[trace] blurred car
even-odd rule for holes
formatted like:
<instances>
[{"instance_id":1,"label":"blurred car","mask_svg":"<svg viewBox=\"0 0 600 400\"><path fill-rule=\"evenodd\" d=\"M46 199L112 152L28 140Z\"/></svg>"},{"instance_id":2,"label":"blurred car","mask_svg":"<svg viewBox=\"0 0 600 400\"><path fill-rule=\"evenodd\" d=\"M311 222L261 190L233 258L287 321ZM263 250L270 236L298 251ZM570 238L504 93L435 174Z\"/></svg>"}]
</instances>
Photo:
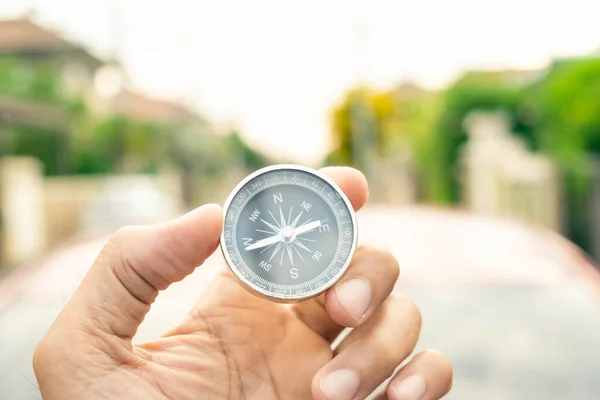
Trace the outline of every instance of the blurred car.
<instances>
[{"instance_id":1,"label":"blurred car","mask_svg":"<svg viewBox=\"0 0 600 400\"><path fill-rule=\"evenodd\" d=\"M423 207L405 208L367 208L359 213L359 243L376 245L391 250L400 262L402 273L395 290L410 295L422 310L423 330L417 349L434 348L442 350L451 360L455 369L455 383L448 399L529 400L599 399L600 393L600 276L596 267L575 247L554 233L514 222L471 215L461 212ZM0 398L14 400L39 398L31 365L34 348L82 278L105 242L106 236L73 243L23 268L0 284ZM204 265L183 281L175 284L160 295L138 333L135 340L146 340L161 334L165 329L183 318L214 275L224 266L220 252L216 252Z\"/></svg>"}]
</instances>

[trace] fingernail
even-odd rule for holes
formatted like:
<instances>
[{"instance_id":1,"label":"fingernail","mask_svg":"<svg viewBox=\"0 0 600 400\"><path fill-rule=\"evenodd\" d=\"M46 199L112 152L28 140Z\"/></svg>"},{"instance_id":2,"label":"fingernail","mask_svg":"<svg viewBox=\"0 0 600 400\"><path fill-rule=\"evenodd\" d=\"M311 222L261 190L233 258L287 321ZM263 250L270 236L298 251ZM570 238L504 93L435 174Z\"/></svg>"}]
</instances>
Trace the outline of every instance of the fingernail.
<instances>
[{"instance_id":1,"label":"fingernail","mask_svg":"<svg viewBox=\"0 0 600 400\"><path fill-rule=\"evenodd\" d=\"M358 322L365 314L371 302L371 285L365 280L356 278L344 282L336 288L336 294L341 304L352 317Z\"/></svg>"},{"instance_id":2,"label":"fingernail","mask_svg":"<svg viewBox=\"0 0 600 400\"><path fill-rule=\"evenodd\" d=\"M413 375L403 379L399 382L393 385L393 390L397 397L402 400L421 400L426 393L427 388L425 380L421 376L417 375Z\"/></svg>"},{"instance_id":3,"label":"fingernail","mask_svg":"<svg viewBox=\"0 0 600 400\"><path fill-rule=\"evenodd\" d=\"M351 370L341 369L332 372L320 381L320 386L321 390L326 397L331 400L351 400L356 394L359 387L359 380L357 374Z\"/></svg>"}]
</instances>

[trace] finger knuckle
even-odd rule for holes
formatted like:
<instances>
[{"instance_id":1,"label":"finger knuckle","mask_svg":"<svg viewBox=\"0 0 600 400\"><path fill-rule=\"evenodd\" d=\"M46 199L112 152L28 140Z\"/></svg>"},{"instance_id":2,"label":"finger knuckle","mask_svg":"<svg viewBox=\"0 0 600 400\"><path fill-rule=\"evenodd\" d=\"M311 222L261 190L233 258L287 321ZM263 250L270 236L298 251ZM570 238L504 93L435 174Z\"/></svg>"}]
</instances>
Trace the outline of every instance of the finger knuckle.
<instances>
[{"instance_id":1,"label":"finger knuckle","mask_svg":"<svg viewBox=\"0 0 600 400\"><path fill-rule=\"evenodd\" d=\"M405 295L399 294L394 294L394 297L407 314L411 317L419 320L420 322L422 319L422 315L420 309L413 299Z\"/></svg>"},{"instance_id":2,"label":"finger knuckle","mask_svg":"<svg viewBox=\"0 0 600 400\"><path fill-rule=\"evenodd\" d=\"M434 360L437 364L442 365L448 370L452 372L452 367L450 361L443 352L437 349L428 349L421 352L422 357Z\"/></svg>"},{"instance_id":3,"label":"finger knuckle","mask_svg":"<svg viewBox=\"0 0 600 400\"><path fill-rule=\"evenodd\" d=\"M382 259L383 257L384 262L393 278L394 281L396 281L400 274L400 266L398 261L394 255L390 252L385 250L382 254Z\"/></svg>"},{"instance_id":4,"label":"finger knuckle","mask_svg":"<svg viewBox=\"0 0 600 400\"><path fill-rule=\"evenodd\" d=\"M47 340L42 340L37 346L34 351L33 358L33 368L34 372L38 375L45 369L49 355L49 351L50 347L47 344Z\"/></svg>"},{"instance_id":5,"label":"finger knuckle","mask_svg":"<svg viewBox=\"0 0 600 400\"><path fill-rule=\"evenodd\" d=\"M107 258L118 264L123 263L125 258L128 258L129 254L128 250L131 244L139 241L143 239L143 227L131 225L122 227L115 232L109 237L107 242L102 251L102 256Z\"/></svg>"},{"instance_id":6,"label":"finger knuckle","mask_svg":"<svg viewBox=\"0 0 600 400\"><path fill-rule=\"evenodd\" d=\"M422 326L422 319L423 319L421 311L417 305L411 300L407 305L409 314L411 317L416 328L419 332Z\"/></svg>"},{"instance_id":7,"label":"finger knuckle","mask_svg":"<svg viewBox=\"0 0 600 400\"><path fill-rule=\"evenodd\" d=\"M109 240L116 243L120 243L129 240L136 235L139 230L139 227L131 225L119 228L116 232L111 235Z\"/></svg>"},{"instance_id":8,"label":"finger knuckle","mask_svg":"<svg viewBox=\"0 0 600 400\"><path fill-rule=\"evenodd\" d=\"M385 304L385 317L389 322L388 329L382 330L380 339L386 350L384 357L391 363L399 363L413 351L420 335L421 325L421 313L417 306L408 298L404 296L396 294L392 294Z\"/></svg>"},{"instance_id":9,"label":"finger knuckle","mask_svg":"<svg viewBox=\"0 0 600 400\"><path fill-rule=\"evenodd\" d=\"M440 381L446 384L442 395L447 394L451 389L453 385L453 369L452 365L450 361L441 351L434 349L430 349L422 352L423 356L429 359L431 363L434 363L439 372L440 376Z\"/></svg>"},{"instance_id":10,"label":"finger knuckle","mask_svg":"<svg viewBox=\"0 0 600 400\"><path fill-rule=\"evenodd\" d=\"M376 264L386 269L386 273L387 271L394 279L397 279L400 273L400 267L397 259L389 250L376 247L364 246L361 250L361 255L364 257L368 257L373 260L375 260Z\"/></svg>"},{"instance_id":11,"label":"finger knuckle","mask_svg":"<svg viewBox=\"0 0 600 400\"><path fill-rule=\"evenodd\" d=\"M415 361L419 363L425 362L424 363L437 371L441 384L445 384L444 395L451 390L453 383L453 368L451 362L440 350L434 349L428 349L422 351L415 357Z\"/></svg>"},{"instance_id":12,"label":"finger knuckle","mask_svg":"<svg viewBox=\"0 0 600 400\"><path fill-rule=\"evenodd\" d=\"M390 297L395 304L395 308L402 310L396 315L404 321L410 321L415 330L420 331L422 324L422 314L420 309L414 301L410 298L404 295L393 293Z\"/></svg>"},{"instance_id":13,"label":"finger knuckle","mask_svg":"<svg viewBox=\"0 0 600 400\"><path fill-rule=\"evenodd\" d=\"M451 362L440 350L434 349L430 349L423 351L424 356L429 358L435 361L435 362L443 372L448 379L451 379L453 375L453 368Z\"/></svg>"}]
</instances>

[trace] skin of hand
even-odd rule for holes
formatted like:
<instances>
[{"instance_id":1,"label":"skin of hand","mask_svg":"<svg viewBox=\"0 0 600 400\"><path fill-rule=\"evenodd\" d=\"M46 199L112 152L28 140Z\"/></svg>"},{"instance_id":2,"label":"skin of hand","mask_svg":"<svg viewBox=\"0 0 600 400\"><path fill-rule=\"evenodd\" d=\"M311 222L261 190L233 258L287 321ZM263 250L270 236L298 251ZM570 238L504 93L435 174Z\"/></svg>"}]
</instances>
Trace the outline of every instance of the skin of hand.
<instances>
[{"instance_id":1,"label":"skin of hand","mask_svg":"<svg viewBox=\"0 0 600 400\"><path fill-rule=\"evenodd\" d=\"M452 370L447 359L438 351L424 351L409 359L419 336L421 319L418 309L410 300L391 292L399 274L397 262L389 252L359 246L347 274L321 297L292 305L277 304L257 297L245 290L225 267L209 286L185 320L154 341L133 344L132 339L159 292L188 275L217 249L222 225L222 209L216 205L205 205L173 221L160 225L124 228L112 236L78 288L38 346L34 355L34 369L43 398L47 400L153 399L364 399L371 394L378 399L414 400L435 400L445 395L451 388ZM329 167L322 170L342 188L357 211L363 206L368 196L366 180L360 172L346 167ZM346 327L354 328L333 350L332 343Z\"/></svg>"}]
</instances>

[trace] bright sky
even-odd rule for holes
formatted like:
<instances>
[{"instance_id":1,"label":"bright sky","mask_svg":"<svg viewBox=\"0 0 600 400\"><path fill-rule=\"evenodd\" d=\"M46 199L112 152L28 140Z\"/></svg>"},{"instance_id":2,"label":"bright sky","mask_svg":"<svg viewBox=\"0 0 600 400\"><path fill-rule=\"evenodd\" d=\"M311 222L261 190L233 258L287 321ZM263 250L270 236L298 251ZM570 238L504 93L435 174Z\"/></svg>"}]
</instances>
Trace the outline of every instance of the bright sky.
<instances>
[{"instance_id":1,"label":"bright sky","mask_svg":"<svg viewBox=\"0 0 600 400\"><path fill-rule=\"evenodd\" d=\"M440 87L466 68L528 68L542 66L554 56L578 55L600 50L600 30L598 26L599 0L504 0L500 1L462 0L425 0L411 1L385 0L306 0L300 1L264 0L172 0L168 1L140 0L81 1L67 0L3 0L0 4L0 17L14 16L32 7L37 7L39 20L105 55L116 48L135 86L152 94L188 100L212 120L218 122L233 122L240 127L251 145L290 161L312 164L325 155L328 146L329 112L347 89L360 79L378 87L388 87L407 78L415 79L428 86Z\"/></svg>"}]
</instances>

